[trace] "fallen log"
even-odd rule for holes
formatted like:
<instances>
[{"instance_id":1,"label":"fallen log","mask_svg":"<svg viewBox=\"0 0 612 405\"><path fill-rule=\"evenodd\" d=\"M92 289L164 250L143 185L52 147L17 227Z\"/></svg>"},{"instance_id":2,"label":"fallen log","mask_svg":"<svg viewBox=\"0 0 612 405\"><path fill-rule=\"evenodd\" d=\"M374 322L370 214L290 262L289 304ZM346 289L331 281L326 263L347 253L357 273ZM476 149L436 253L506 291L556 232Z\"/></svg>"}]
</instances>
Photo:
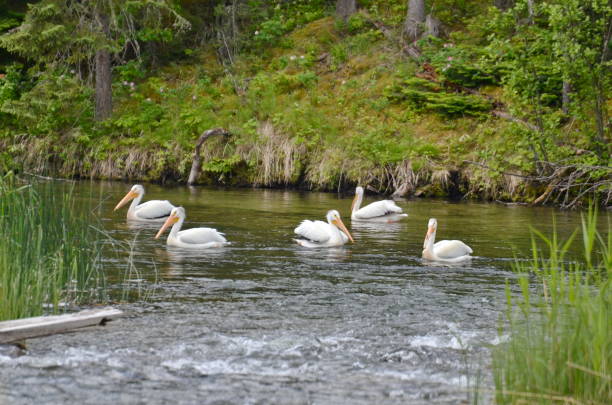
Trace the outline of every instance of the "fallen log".
<instances>
[{"instance_id":1,"label":"fallen log","mask_svg":"<svg viewBox=\"0 0 612 405\"><path fill-rule=\"evenodd\" d=\"M0 322L0 344L18 342L30 338L38 337L67 332L76 329L92 326L102 325L122 315L122 311L109 307L103 308L86 310L75 313L51 316L43 316Z\"/></svg>"},{"instance_id":2,"label":"fallen log","mask_svg":"<svg viewBox=\"0 0 612 405\"><path fill-rule=\"evenodd\" d=\"M187 183L189 185L193 185L196 181L199 175L201 167L201 160L200 151L201 147L205 140L212 136L227 136L231 134L228 131L222 128L214 128L203 132L196 143L194 154L194 157Z\"/></svg>"}]
</instances>

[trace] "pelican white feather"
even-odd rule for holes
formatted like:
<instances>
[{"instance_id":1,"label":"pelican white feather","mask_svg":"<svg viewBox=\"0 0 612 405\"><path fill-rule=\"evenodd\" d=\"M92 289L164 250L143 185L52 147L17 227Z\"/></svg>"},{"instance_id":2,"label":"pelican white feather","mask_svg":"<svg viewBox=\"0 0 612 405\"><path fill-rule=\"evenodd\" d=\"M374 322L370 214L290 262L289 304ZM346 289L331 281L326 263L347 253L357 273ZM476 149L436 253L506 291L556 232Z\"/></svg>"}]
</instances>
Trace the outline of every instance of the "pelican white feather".
<instances>
[{"instance_id":1,"label":"pelican white feather","mask_svg":"<svg viewBox=\"0 0 612 405\"><path fill-rule=\"evenodd\" d=\"M428 225L428 231L425 238L422 255L424 259L435 261L455 263L470 259L470 254L474 252L470 247L463 242L458 240L444 240L437 242L435 242L437 227L437 220L434 218L430 218Z\"/></svg>"},{"instance_id":2,"label":"pelican white feather","mask_svg":"<svg viewBox=\"0 0 612 405\"><path fill-rule=\"evenodd\" d=\"M397 206L395 202L391 200L383 200L372 203L362 208L360 208L363 199L364 191L362 187L357 187L351 210L351 219L355 221L373 221L394 222L408 216L403 211L401 207Z\"/></svg>"},{"instance_id":3,"label":"pelican white feather","mask_svg":"<svg viewBox=\"0 0 612 405\"><path fill-rule=\"evenodd\" d=\"M295 228L294 232L305 239L295 239L296 242L302 246L310 248L327 247L338 246L343 245L349 241L354 241L350 233L341 220L339 212L335 210L329 210L326 216L328 222L318 221L304 220Z\"/></svg>"},{"instance_id":4,"label":"pelican white feather","mask_svg":"<svg viewBox=\"0 0 612 405\"><path fill-rule=\"evenodd\" d=\"M228 243L223 233L217 231L216 229L203 227L184 230L180 230L186 217L185 211L183 207L174 207L171 212L170 215L155 237L157 240L171 224L173 226L167 239L167 245L193 249L204 249L222 247Z\"/></svg>"},{"instance_id":5,"label":"pelican white feather","mask_svg":"<svg viewBox=\"0 0 612 405\"><path fill-rule=\"evenodd\" d=\"M118 203L114 209L115 210L119 209L130 201L132 201L127 213L127 219L129 220L151 222L161 222L166 220L174 207L168 200L151 200L140 204L145 192L143 186L135 184L122 200Z\"/></svg>"}]
</instances>

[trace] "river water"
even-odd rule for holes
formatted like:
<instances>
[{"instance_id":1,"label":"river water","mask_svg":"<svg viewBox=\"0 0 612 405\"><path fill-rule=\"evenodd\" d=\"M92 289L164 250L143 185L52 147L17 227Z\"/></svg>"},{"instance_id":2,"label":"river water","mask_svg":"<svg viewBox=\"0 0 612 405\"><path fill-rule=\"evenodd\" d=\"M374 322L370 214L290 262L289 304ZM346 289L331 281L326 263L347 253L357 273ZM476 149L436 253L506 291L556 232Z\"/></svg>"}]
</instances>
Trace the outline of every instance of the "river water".
<instances>
[{"instance_id":1,"label":"river water","mask_svg":"<svg viewBox=\"0 0 612 405\"><path fill-rule=\"evenodd\" d=\"M75 193L95 210L105 229L115 239L129 243L119 257L109 256L105 267L111 279L120 279L128 270L129 285L139 289L145 301L117 304L127 315L103 327L28 341L28 354L15 358L0 356L0 404L120 403L179 404L451 404L470 403L471 388L491 388L489 348L500 341L497 329L504 315L506 280L513 277L509 267L515 256L528 257L531 225L545 232L551 231L553 212L560 236L568 235L580 221L578 213L496 204L414 200L398 201L410 217L398 224L351 224L349 213L352 195L269 190L188 188L146 185L146 199L166 199L187 209L186 227L211 226L225 233L230 246L205 252L192 252L165 246L165 239L154 240L158 226L125 224L125 210L111 211L131 185L105 182L78 182ZM338 209L357 242L340 248L309 250L293 243L293 228L303 219L323 219L328 209ZM430 265L419 258L429 217L438 218L438 239L461 239L473 248L475 258L468 264L448 266ZM125 265L131 253L134 268ZM377 198L367 196L365 204Z\"/></svg>"}]
</instances>

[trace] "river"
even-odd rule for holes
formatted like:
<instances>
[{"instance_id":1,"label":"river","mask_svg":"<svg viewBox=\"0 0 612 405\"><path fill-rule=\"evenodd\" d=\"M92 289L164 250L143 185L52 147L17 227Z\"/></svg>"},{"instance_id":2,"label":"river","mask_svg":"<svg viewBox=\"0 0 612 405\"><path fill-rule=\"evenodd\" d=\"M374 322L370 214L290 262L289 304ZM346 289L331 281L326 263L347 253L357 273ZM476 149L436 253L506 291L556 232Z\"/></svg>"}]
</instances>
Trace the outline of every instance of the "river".
<instances>
[{"instance_id":1,"label":"river","mask_svg":"<svg viewBox=\"0 0 612 405\"><path fill-rule=\"evenodd\" d=\"M211 226L225 233L232 245L205 252L192 252L166 247L164 238L153 239L159 225L126 225L125 208L115 213L112 209L129 188L129 184L106 182L76 182L76 195L96 211L105 230L115 239L130 243L118 258L110 254L105 268L112 281L125 275L130 249L133 264L128 284L142 292L141 301L117 304L127 315L103 327L28 341L28 354L15 358L0 356L0 403L14 404L113 403L179 404L447 404L470 403L470 388L491 388L489 348L500 341L497 330L505 310L505 287L514 257L527 257L530 245L530 225L550 233L554 213L559 234L566 237L580 222L580 214L544 208L430 200L403 200L398 202L410 216L398 224L351 224L349 212L352 195L274 190L192 188L181 186L146 185L145 199L167 199L187 209L186 227ZM323 219L328 209L339 209L356 242L340 248L309 250L292 242L294 228L302 219ZM438 239L461 239L473 248L475 258L463 265L444 266L425 263L420 257L429 217L438 218ZM365 204L377 199L367 195Z\"/></svg>"}]
</instances>

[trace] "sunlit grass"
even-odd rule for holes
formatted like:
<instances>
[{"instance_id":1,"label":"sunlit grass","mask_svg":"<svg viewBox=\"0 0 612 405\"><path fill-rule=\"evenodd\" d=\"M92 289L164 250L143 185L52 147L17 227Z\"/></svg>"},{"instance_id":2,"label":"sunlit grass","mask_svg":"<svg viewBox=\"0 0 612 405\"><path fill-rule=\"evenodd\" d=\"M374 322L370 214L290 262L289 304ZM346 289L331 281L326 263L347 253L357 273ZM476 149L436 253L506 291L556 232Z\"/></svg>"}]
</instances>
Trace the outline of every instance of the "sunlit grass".
<instances>
[{"instance_id":1,"label":"sunlit grass","mask_svg":"<svg viewBox=\"0 0 612 405\"><path fill-rule=\"evenodd\" d=\"M542 403L603 404L612 403L612 292L610 277L612 270L612 235L609 224L605 238L596 228L596 212L591 209L583 219L581 228L564 241L560 241L555 233L549 238L535 230L532 245L533 259L529 264L517 262L514 269L519 273L518 284L522 293L515 301L507 291L508 329L501 332L509 335L509 340L495 349L493 355L493 364L498 403ZM569 261L567 257L569 248L575 237L581 233L582 257L575 261ZM546 254L542 253L537 241L543 242Z\"/></svg>"},{"instance_id":2,"label":"sunlit grass","mask_svg":"<svg viewBox=\"0 0 612 405\"><path fill-rule=\"evenodd\" d=\"M57 312L70 305L96 301L105 297L105 278L102 270L101 233L95 227L93 216L76 208L69 185L59 187L55 184L23 184L10 174L0 179L0 320L14 319L39 315L45 312Z\"/></svg>"}]
</instances>

